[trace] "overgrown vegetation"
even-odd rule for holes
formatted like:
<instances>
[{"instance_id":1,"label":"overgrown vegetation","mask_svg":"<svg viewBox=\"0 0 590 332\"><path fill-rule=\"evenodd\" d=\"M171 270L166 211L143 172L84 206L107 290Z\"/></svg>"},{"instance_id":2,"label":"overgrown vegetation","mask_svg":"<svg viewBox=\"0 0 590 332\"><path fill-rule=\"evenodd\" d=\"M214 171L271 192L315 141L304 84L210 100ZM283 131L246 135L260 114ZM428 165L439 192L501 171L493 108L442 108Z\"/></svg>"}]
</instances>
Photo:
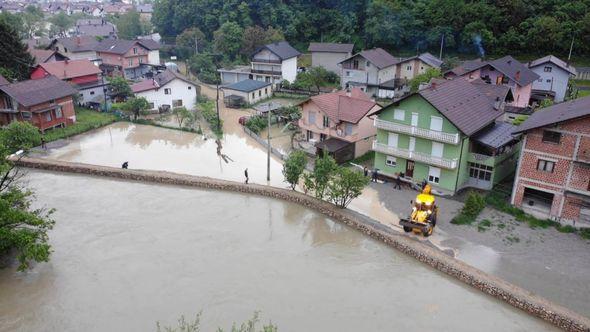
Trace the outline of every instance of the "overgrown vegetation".
<instances>
[{"instance_id":1,"label":"overgrown vegetation","mask_svg":"<svg viewBox=\"0 0 590 332\"><path fill-rule=\"evenodd\" d=\"M480 213L485 207L485 198L481 195L476 192L470 191L468 195L464 205L460 213L451 220L451 223L461 225L468 224L472 224L476 219Z\"/></svg>"},{"instance_id":2,"label":"overgrown vegetation","mask_svg":"<svg viewBox=\"0 0 590 332\"><path fill-rule=\"evenodd\" d=\"M219 119L219 118L216 112L216 108L215 101L209 100L204 97L199 97L197 101L197 108L201 113L203 117L209 124L211 129L216 135L221 136L223 133L222 125L223 127L223 120Z\"/></svg>"},{"instance_id":3,"label":"overgrown vegetation","mask_svg":"<svg viewBox=\"0 0 590 332\"><path fill-rule=\"evenodd\" d=\"M178 320L176 326L168 326L162 327L159 322L156 322L157 332L197 332L201 331L201 320L202 312L199 312L193 320L188 320L182 315ZM260 321L259 316L259 312L254 312L252 318L243 323L237 325L234 323L229 331L232 332L278 332L278 327L270 322L262 326L258 330L258 325ZM218 328L216 332L223 332L223 328Z\"/></svg>"},{"instance_id":4,"label":"overgrown vegetation","mask_svg":"<svg viewBox=\"0 0 590 332\"><path fill-rule=\"evenodd\" d=\"M249 130L257 134L259 134L263 129L267 128L268 120L265 116L258 115L254 115L254 116L249 117L246 122L245 125Z\"/></svg>"},{"instance_id":5,"label":"overgrown vegetation","mask_svg":"<svg viewBox=\"0 0 590 332\"><path fill-rule=\"evenodd\" d=\"M13 122L0 131L0 256L4 257L8 255L15 254L19 264L18 270L27 270L33 262L47 262L50 256L51 248L48 242L48 231L52 229L55 222L51 219L52 209L31 209L33 192L23 186L19 181L21 174L12 161L8 160L7 156L19 150L27 151L41 141L41 137L37 129L27 122Z\"/></svg>"},{"instance_id":6,"label":"overgrown vegetation","mask_svg":"<svg viewBox=\"0 0 590 332\"><path fill-rule=\"evenodd\" d=\"M82 108L76 108L76 123L75 123L64 128L57 128L46 132L44 137L47 142L53 141L82 133L94 129L98 128L114 122L118 119L114 114L110 113L100 112Z\"/></svg>"},{"instance_id":7,"label":"overgrown vegetation","mask_svg":"<svg viewBox=\"0 0 590 332\"><path fill-rule=\"evenodd\" d=\"M429 83L431 79L435 78L439 78L442 77L442 73L441 73L440 69L434 68L429 68L423 73L418 75L413 79L409 81L411 91L414 92L418 91L420 84L427 83Z\"/></svg>"}]
</instances>

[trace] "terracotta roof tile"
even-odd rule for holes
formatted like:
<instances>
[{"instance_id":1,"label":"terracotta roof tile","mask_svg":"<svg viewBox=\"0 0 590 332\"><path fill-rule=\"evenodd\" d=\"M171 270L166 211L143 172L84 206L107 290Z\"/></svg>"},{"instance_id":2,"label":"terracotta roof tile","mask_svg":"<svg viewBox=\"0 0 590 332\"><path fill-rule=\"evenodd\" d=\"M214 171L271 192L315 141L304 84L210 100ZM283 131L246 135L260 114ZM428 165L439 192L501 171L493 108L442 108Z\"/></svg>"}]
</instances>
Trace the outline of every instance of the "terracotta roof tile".
<instances>
[{"instance_id":1,"label":"terracotta roof tile","mask_svg":"<svg viewBox=\"0 0 590 332\"><path fill-rule=\"evenodd\" d=\"M362 90L355 88L350 91L350 96L348 96L346 91L339 91L315 96L310 98L307 102L312 102L318 106L333 122L341 122L358 123L376 104Z\"/></svg>"}]
</instances>

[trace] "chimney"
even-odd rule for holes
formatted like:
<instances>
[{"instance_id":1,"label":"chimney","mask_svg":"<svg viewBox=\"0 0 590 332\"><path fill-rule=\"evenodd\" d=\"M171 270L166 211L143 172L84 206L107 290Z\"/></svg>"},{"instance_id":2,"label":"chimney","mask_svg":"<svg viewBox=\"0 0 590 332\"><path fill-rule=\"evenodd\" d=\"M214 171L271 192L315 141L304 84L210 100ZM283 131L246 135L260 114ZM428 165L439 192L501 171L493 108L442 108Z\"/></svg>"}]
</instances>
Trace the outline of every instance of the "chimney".
<instances>
[{"instance_id":1,"label":"chimney","mask_svg":"<svg viewBox=\"0 0 590 332\"><path fill-rule=\"evenodd\" d=\"M513 60L508 60L507 63L509 65L511 65L512 61Z\"/></svg>"},{"instance_id":2,"label":"chimney","mask_svg":"<svg viewBox=\"0 0 590 332\"><path fill-rule=\"evenodd\" d=\"M436 90L437 86L437 82L434 82L434 80L431 84L431 88L434 90Z\"/></svg>"},{"instance_id":3,"label":"chimney","mask_svg":"<svg viewBox=\"0 0 590 332\"><path fill-rule=\"evenodd\" d=\"M519 71L517 71L515 75L515 79L518 81L520 80L521 72Z\"/></svg>"},{"instance_id":4,"label":"chimney","mask_svg":"<svg viewBox=\"0 0 590 332\"><path fill-rule=\"evenodd\" d=\"M500 108L501 103L500 101L500 97L496 97L494 105L494 108L497 110L501 109Z\"/></svg>"}]
</instances>

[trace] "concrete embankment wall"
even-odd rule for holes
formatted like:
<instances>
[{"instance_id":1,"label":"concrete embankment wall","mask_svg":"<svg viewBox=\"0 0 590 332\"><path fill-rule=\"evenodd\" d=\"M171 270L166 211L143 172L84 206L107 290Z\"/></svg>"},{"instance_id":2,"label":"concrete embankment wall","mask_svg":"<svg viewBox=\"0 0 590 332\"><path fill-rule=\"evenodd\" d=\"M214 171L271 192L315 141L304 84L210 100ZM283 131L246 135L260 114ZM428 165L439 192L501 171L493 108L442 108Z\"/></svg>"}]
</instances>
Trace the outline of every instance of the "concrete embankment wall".
<instances>
[{"instance_id":1,"label":"concrete embankment wall","mask_svg":"<svg viewBox=\"0 0 590 332\"><path fill-rule=\"evenodd\" d=\"M307 195L289 190L254 184L245 184L236 182L158 171L132 170L125 170L117 168L30 158L23 158L18 161L19 166L52 171L73 173L108 177L127 180L186 186L208 189L229 191L264 196L296 203L321 213L335 220L358 230L424 263L481 291L553 324L558 327L568 331L590 331L590 319L576 313L496 277L490 275L402 234L391 232L378 223L365 220L354 213Z\"/></svg>"}]
</instances>

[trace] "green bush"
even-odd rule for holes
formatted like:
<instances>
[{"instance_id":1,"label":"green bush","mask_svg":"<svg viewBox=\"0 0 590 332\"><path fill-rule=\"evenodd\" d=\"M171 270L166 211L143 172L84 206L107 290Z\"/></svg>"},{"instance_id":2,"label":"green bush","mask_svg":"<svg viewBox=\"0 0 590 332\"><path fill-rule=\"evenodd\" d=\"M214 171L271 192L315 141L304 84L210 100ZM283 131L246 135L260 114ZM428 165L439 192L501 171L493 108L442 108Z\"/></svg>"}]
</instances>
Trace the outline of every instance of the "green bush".
<instances>
[{"instance_id":1,"label":"green bush","mask_svg":"<svg viewBox=\"0 0 590 332\"><path fill-rule=\"evenodd\" d=\"M579 233L582 238L586 239L590 239L590 228L581 228L578 233Z\"/></svg>"},{"instance_id":2,"label":"green bush","mask_svg":"<svg viewBox=\"0 0 590 332\"><path fill-rule=\"evenodd\" d=\"M79 134L84 132L104 126L116 121L117 117L111 113L99 112L87 109L77 108L76 111L76 123L73 124L64 128L59 128L48 131L45 135L45 140L49 142Z\"/></svg>"},{"instance_id":3,"label":"green bush","mask_svg":"<svg viewBox=\"0 0 590 332\"><path fill-rule=\"evenodd\" d=\"M216 110L215 105L215 101L208 101L202 102L197 105L197 108L200 110L203 117L210 125L212 131L218 135L222 135L222 131L223 121L219 119Z\"/></svg>"},{"instance_id":4,"label":"green bush","mask_svg":"<svg viewBox=\"0 0 590 332\"><path fill-rule=\"evenodd\" d=\"M464 205L459 215L455 216L451 221L451 223L456 224L469 224L473 223L479 214L485 207L486 204L485 199L483 196L475 192L470 192Z\"/></svg>"},{"instance_id":5,"label":"green bush","mask_svg":"<svg viewBox=\"0 0 590 332\"><path fill-rule=\"evenodd\" d=\"M559 232L566 233L574 233L576 232L576 228L570 225L559 225L555 227Z\"/></svg>"},{"instance_id":6,"label":"green bush","mask_svg":"<svg viewBox=\"0 0 590 332\"><path fill-rule=\"evenodd\" d=\"M266 119L266 117L256 115L251 117L246 121L245 125L248 129L257 134L258 134L264 129L267 127L268 119Z\"/></svg>"}]
</instances>

